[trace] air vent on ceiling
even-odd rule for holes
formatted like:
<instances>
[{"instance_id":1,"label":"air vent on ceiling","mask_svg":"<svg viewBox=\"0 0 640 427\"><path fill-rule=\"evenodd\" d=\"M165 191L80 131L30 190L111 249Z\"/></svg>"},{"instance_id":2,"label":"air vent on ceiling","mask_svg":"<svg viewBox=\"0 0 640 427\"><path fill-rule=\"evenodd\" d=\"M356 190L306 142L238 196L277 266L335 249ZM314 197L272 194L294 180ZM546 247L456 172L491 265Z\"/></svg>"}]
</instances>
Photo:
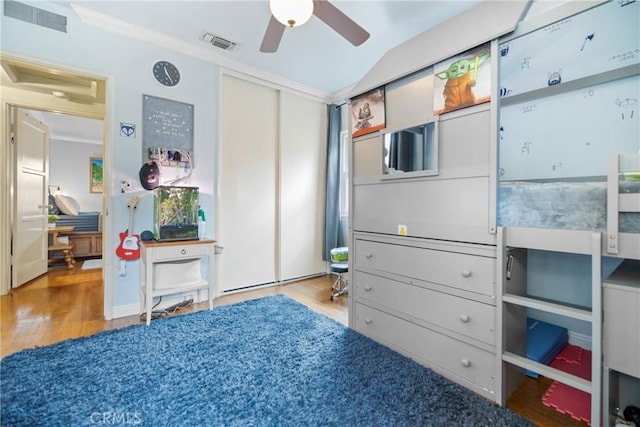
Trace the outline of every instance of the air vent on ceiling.
<instances>
[{"instance_id":1,"label":"air vent on ceiling","mask_svg":"<svg viewBox=\"0 0 640 427\"><path fill-rule=\"evenodd\" d=\"M238 48L239 44L228 40L210 33L204 33L200 40L210 43L214 46L225 50L232 51L236 50Z\"/></svg>"},{"instance_id":2,"label":"air vent on ceiling","mask_svg":"<svg viewBox=\"0 0 640 427\"><path fill-rule=\"evenodd\" d=\"M12 0L4 0L4 14L5 16L17 19L62 32L67 32L67 17L62 15L57 14Z\"/></svg>"}]
</instances>

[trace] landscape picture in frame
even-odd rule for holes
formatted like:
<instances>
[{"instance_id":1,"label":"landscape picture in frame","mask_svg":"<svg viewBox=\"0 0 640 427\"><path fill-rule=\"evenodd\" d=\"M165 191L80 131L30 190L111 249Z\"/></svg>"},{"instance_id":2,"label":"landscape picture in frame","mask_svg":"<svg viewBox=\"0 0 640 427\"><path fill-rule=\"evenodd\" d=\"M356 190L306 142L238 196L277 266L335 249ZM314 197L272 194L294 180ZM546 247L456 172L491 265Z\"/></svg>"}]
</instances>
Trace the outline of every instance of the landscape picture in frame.
<instances>
[{"instance_id":1,"label":"landscape picture in frame","mask_svg":"<svg viewBox=\"0 0 640 427\"><path fill-rule=\"evenodd\" d=\"M386 125L385 122L385 92L383 87L380 87L357 97L353 98L351 102L352 137L354 138L384 129Z\"/></svg>"},{"instance_id":2,"label":"landscape picture in frame","mask_svg":"<svg viewBox=\"0 0 640 427\"><path fill-rule=\"evenodd\" d=\"M90 193L103 193L103 159L96 157L90 157Z\"/></svg>"},{"instance_id":3,"label":"landscape picture in frame","mask_svg":"<svg viewBox=\"0 0 640 427\"><path fill-rule=\"evenodd\" d=\"M490 44L487 43L441 62L434 66L434 114L441 114L490 101L491 91L491 69Z\"/></svg>"}]
</instances>

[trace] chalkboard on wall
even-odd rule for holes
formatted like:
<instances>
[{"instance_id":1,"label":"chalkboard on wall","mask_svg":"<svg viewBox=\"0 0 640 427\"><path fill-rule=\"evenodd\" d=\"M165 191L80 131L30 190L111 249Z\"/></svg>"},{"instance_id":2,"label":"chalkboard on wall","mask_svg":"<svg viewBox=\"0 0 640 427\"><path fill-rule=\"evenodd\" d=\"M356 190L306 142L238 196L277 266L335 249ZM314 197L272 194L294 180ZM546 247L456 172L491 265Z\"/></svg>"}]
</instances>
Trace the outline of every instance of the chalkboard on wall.
<instances>
[{"instance_id":1,"label":"chalkboard on wall","mask_svg":"<svg viewBox=\"0 0 640 427\"><path fill-rule=\"evenodd\" d=\"M620 0L606 3L582 13L562 20L510 41L500 44L500 97L507 97L617 69L632 64L638 64L640 56L640 39L637 34L640 23L640 1Z\"/></svg>"},{"instance_id":2,"label":"chalkboard on wall","mask_svg":"<svg viewBox=\"0 0 640 427\"><path fill-rule=\"evenodd\" d=\"M193 139L194 105L143 94L143 159L147 160L150 147L154 149L181 150L192 153L194 144Z\"/></svg>"},{"instance_id":3,"label":"chalkboard on wall","mask_svg":"<svg viewBox=\"0 0 640 427\"><path fill-rule=\"evenodd\" d=\"M500 86L499 171L501 181L532 180L552 181L566 179L604 177L607 172L607 159L611 153L634 154L640 151L640 39L637 32L640 25L640 2L622 0L603 4L501 44L500 49Z\"/></svg>"},{"instance_id":4,"label":"chalkboard on wall","mask_svg":"<svg viewBox=\"0 0 640 427\"><path fill-rule=\"evenodd\" d=\"M634 76L551 96L511 105L501 108L500 149L501 180L542 180L582 177L605 176L607 172L607 159L611 151L626 154L637 153L640 149L640 131L637 102L640 95L640 86L638 76Z\"/></svg>"}]
</instances>

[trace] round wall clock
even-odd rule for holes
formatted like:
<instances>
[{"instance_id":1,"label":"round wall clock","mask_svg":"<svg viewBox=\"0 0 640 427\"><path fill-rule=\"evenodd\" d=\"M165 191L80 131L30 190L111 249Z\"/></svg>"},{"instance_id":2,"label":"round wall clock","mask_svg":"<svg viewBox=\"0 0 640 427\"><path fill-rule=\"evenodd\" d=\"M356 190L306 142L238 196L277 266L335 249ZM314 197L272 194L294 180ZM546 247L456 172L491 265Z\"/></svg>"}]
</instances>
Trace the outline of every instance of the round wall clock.
<instances>
[{"instance_id":1,"label":"round wall clock","mask_svg":"<svg viewBox=\"0 0 640 427\"><path fill-rule=\"evenodd\" d=\"M176 66L170 62L162 60L155 63L153 67L153 74L155 79L161 84L165 86L174 86L178 84L180 80L180 73Z\"/></svg>"}]
</instances>

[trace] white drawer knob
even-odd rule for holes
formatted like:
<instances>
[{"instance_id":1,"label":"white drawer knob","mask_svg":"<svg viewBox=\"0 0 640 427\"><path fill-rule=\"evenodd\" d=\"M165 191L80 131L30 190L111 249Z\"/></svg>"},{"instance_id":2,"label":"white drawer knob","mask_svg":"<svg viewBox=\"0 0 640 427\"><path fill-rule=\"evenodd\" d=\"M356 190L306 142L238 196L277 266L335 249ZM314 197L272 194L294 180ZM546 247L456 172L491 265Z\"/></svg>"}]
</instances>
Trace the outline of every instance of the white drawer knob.
<instances>
[{"instance_id":1,"label":"white drawer knob","mask_svg":"<svg viewBox=\"0 0 640 427\"><path fill-rule=\"evenodd\" d=\"M369 252L365 253L365 258L369 259L373 257L373 254L371 253L367 253Z\"/></svg>"},{"instance_id":2,"label":"white drawer knob","mask_svg":"<svg viewBox=\"0 0 640 427\"><path fill-rule=\"evenodd\" d=\"M461 362L462 366L467 367L468 367L472 364L471 363L468 359L462 359Z\"/></svg>"},{"instance_id":3,"label":"white drawer knob","mask_svg":"<svg viewBox=\"0 0 640 427\"><path fill-rule=\"evenodd\" d=\"M372 290L372 287L369 285L365 285L364 290L368 292Z\"/></svg>"},{"instance_id":4,"label":"white drawer knob","mask_svg":"<svg viewBox=\"0 0 640 427\"><path fill-rule=\"evenodd\" d=\"M464 314L462 314L459 316L459 320L464 323L470 322L469 321L470 319L468 315Z\"/></svg>"},{"instance_id":5,"label":"white drawer knob","mask_svg":"<svg viewBox=\"0 0 640 427\"><path fill-rule=\"evenodd\" d=\"M370 325L372 323L372 319L366 318L364 321L365 324Z\"/></svg>"},{"instance_id":6,"label":"white drawer knob","mask_svg":"<svg viewBox=\"0 0 640 427\"><path fill-rule=\"evenodd\" d=\"M186 253L186 249L182 249L181 252L182 255L185 255Z\"/></svg>"},{"instance_id":7,"label":"white drawer knob","mask_svg":"<svg viewBox=\"0 0 640 427\"><path fill-rule=\"evenodd\" d=\"M462 270L461 273L463 277L470 277L471 275L471 271L467 270Z\"/></svg>"}]
</instances>

